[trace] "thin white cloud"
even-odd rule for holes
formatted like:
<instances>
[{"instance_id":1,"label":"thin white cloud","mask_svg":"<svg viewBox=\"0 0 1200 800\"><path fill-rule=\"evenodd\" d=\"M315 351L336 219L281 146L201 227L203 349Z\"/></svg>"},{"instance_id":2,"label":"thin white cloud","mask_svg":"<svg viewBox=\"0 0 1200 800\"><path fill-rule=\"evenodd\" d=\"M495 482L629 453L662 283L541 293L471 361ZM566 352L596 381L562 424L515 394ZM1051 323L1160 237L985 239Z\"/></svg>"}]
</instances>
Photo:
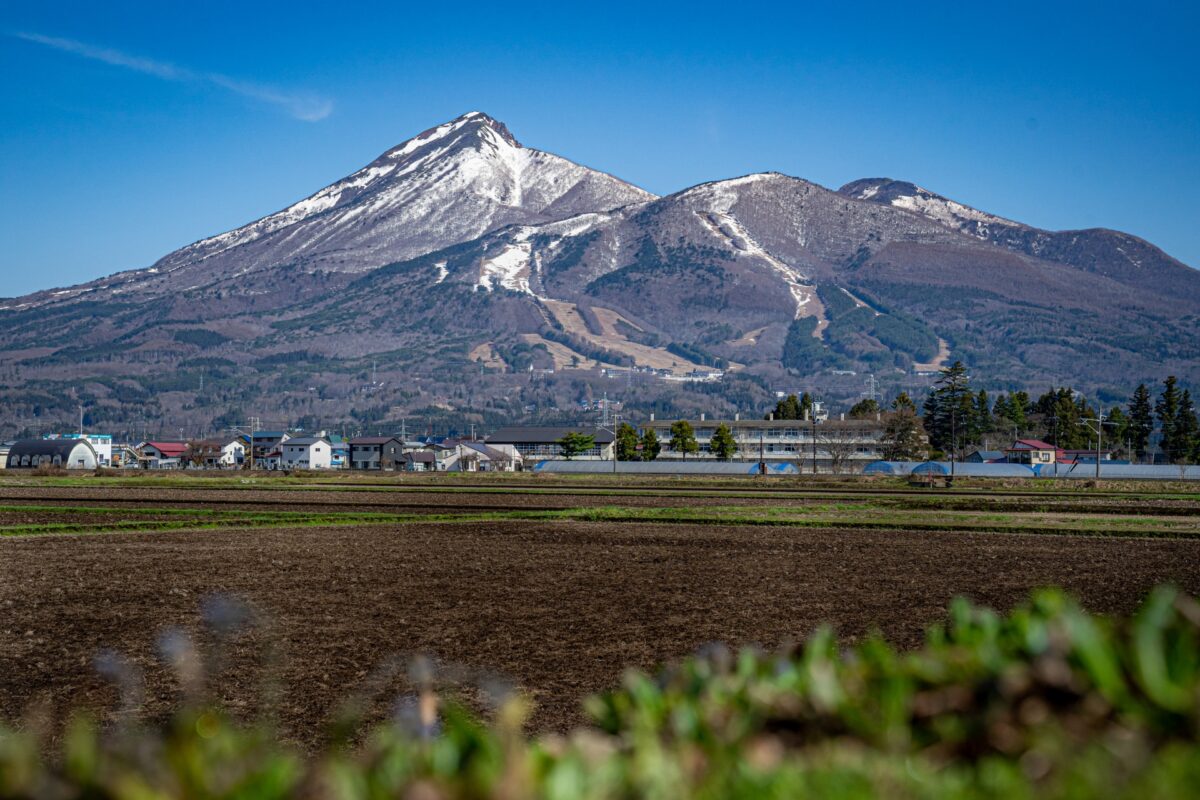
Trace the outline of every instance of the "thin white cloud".
<instances>
[{"instance_id":1,"label":"thin white cloud","mask_svg":"<svg viewBox=\"0 0 1200 800\"><path fill-rule=\"evenodd\" d=\"M86 58L129 69L165 80L180 82L207 83L238 95L281 108L294 118L305 121L318 121L328 116L333 110L333 103L326 98L311 94L290 92L273 87L240 80L218 73L203 73L169 63L126 53L115 49L92 45L72 39L25 32L14 32L12 36Z\"/></svg>"}]
</instances>

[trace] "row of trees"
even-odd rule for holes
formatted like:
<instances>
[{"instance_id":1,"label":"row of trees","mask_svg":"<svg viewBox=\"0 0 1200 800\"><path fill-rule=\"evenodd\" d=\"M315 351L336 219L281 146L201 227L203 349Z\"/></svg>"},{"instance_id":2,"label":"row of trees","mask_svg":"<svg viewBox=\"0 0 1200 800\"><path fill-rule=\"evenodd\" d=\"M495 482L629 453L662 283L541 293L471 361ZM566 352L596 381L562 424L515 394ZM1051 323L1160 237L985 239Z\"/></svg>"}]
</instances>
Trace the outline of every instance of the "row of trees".
<instances>
[{"instance_id":1,"label":"row of trees","mask_svg":"<svg viewBox=\"0 0 1200 800\"><path fill-rule=\"evenodd\" d=\"M985 444L990 436L1019 438L1030 435L1071 451L1096 448L1098 432L1114 449L1141 460L1148 458L1155 431L1164 460L1174 463L1200 462L1200 422L1189 389L1181 388L1173 375L1167 378L1156 401L1145 384L1137 386L1126 407L1112 406L1106 413L1091 405L1083 395L1067 387L1053 388L1033 400L1025 391L1000 394L993 402L985 390L974 391L965 365L958 361L944 371L923 405L921 415L909 394L901 392L885 411L874 399L861 400L849 410L850 419L883 419L882 458L889 460L918 460L946 454L961 456L964 450ZM633 426L625 422L616 430L615 455L621 461L653 461L662 450L654 431L648 428L640 437ZM811 418L816 403L808 392L780 399L766 419L799 420ZM685 458L701 449L689 422L681 420L671 424L669 446ZM731 429L723 423L715 428L708 450L718 459L727 460L736 456L739 447ZM558 442L566 459L580 455L595 447L594 437L572 432ZM847 437L838 435L836 422L819 425L818 440L826 444L827 456L836 460L837 444Z\"/></svg>"},{"instance_id":2,"label":"row of trees","mask_svg":"<svg viewBox=\"0 0 1200 800\"><path fill-rule=\"evenodd\" d=\"M654 430L647 428L640 437L632 425L623 422L615 432L614 444L615 458L619 461L653 461L659 456L662 447ZM700 447L693 428L687 421L680 420L672 424L669 445L672 450L682 454L684 459L690 454L698 453ZM571 431L556 441L564 458L571 459L586 453L596 446L595 435ZM710 439L709 448L716 458L727 461L737 453L738 447L732 431L726 424L720 424Z\"/></svg>"},{"instance_id":3,"label":"row of trees","mask_svg":"<svg viewBox=\"0 0 1200 800\"><path fill-rule=\"evenodd\" d=\"M1024 390L1000 395L992 402L985 390L973 391L965 365L958 361L944 371L923 406L923 423L931 447L946 454L982 444L992 435L1019 437L1034 436L1064 449L1082 450L1097 447L1099 431L1103 429L1103 439L1132 458L1147 459L1155 430L1160 431L1159 446L1165 460L1174 463L1200 460L1200 425L1189 389L1181 389L1174 375L1167 378L1157 402L1153 402L1148 386L1139 384L1125 407L1115 405L1106 412L1094 406L1081 394L1068 387L1050 389L1034 401Z\"/></svg>"}]
</instances>

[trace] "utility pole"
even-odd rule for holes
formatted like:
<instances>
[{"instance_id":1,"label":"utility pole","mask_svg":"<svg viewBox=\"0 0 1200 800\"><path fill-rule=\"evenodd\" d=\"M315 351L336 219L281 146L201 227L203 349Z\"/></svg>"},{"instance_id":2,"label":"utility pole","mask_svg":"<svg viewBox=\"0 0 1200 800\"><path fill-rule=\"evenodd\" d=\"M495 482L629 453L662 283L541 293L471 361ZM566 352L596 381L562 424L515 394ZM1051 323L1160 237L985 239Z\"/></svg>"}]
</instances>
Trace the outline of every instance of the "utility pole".
<instances>
[{"instance_id":1,"label":"utility pole","mask_svg":"<svg viewBox=\"0 0 1200 800\"><path fill-rule=\"evenodd\" d=\"M816 401L814 400L812 405L806 413L808 414L811 424L812 454L812 467L813 475L816 476L818 471L817 462L817 445L816 422Z\"/></svg>"},{"instance_id":2,"label":"utility pole","mask_svg":"<svg viewBox=\"0 0 1200 800\"><path fill-rule=\"evenodd\" d=\"M1082 420L1090 429L1093 423L1096 425L1097 436L1096 453L1096 466L1095 475L1096 479L1100 479L1101 475L1101 467L1100 463L1102 451L1102 432L1104 425L1113 425L1113 423L1105 421L1104 413L1098 412L1096 420L1086 419Z\"/></svg>"},{"instance_id":3,"label":"utility pole","mask_svg":"<svg viewBox=\"0 0 1200 800\"><path fill-rule=\"evenodd\" d=\"M760 443L759 475L766 475L765 461L764 432L762 428L760 428Z\"/></svg>"},{"instance_id":4,"label":"utility pole","mask_svg":"<svg viewBox=\"0 0 1200 800\"><path fill-rule=\"evenodd\" d=\"M952 434L950 460L951 469L950 470L950 476L952 480L955 475L955 458L957 446L956 421L956 414L954 409L951 410L951 420Z\"/></svg>"}]
</instances>

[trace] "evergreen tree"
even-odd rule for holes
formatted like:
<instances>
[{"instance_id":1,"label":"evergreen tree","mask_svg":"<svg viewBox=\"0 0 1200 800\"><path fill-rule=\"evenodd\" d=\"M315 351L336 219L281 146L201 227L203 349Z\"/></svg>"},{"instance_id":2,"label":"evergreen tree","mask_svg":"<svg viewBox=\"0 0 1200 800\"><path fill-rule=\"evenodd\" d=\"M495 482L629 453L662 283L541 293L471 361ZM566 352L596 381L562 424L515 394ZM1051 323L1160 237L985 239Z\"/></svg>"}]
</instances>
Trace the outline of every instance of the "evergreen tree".
<instances>
[{"instance_id":1,"label":"evergreen tree","mask_svg":"<svg viewBox=\"0 0 1200 800\"><path fill-rule=\"evenodd\" d=\"M1003 424L1011 423L1011 408L1009 399L1006 394L1001 393L994 402L992 412L995 418Z\"/></svg>"},{"instance_id":2,"label":"evergreen tree","mask_svg":"<svg viewBox=\"0 0 1200 800\"><path fill-rule=\"evenodd\" d=\"M1129 454L1124 452L1128 448L1126 444L1130 436L1130 419L1119 406L1115 406L1109 412L1105 421L1104 430L1104 439L1110 443L1110 449L1120 450L1127 458Z\"/></svg>"},{"instance_id":3,"label":"evergreen tree","mask_svg":"<svg viewBox=\"0 0 1200 800\"><path fill-rule=\"evenodd\" d=\"M685 460L687 454L697 452L699 448L692 426L685 420L679 420L671 424L671 437L669 444L670 448L676 452L681 453Z\"/></svg>"},{"instance_id":4,"label":"evergreen tree","mask_svg":"<svg viewBox=\"0 0 1200 800\"><path fill-rule=\"evenodd\" d=\"M1088 426L1082 420L1087 419L1095 419L1096 413L1082 397L1076 398L1075 392L1066 386L1058 389L1052 389L1039 397L1034 406L1034 412L1041 417L1045 432L1042 438L1063 449L1088 449L1091 438Z\"/></svg>"},{"instance_id":5,"label":"evergreen tree","mask_svg":"<svg viewBox=\"0 0 1200 800\"><path fill-rule=\"evenodd\" d=\"M1167 461L1173 463L1186 455L1188 448L1181 438L1177 429L1180 407L1180 394L1176 377L1170 375L1164 382L1164 390L1155 406L1155 411L1159 421L1161 434L1160 446Z\"/></svg>"},{"instance_id":6,"label":"evergreen tree","mask_svg":"<svg viewBox=\"0 0 1200 800\"><path fill-rule=\"evenodd\" d=\"M994 423L991 405L986 391L981 389L976 396L973 423L973 439L979 441L994 429Z\"/></svg>"},{"instance_id":7,"label":"evergreen tree","mask_svg":"<svg viewBox=\"0 0 1200 800\"><path fill-rule=\"evenodd\" d=\"M617 430L614 444L616 459L620 461L641 461L641 454L638 448L639 440L635 429L629 423L622 423Z\"/></svg>"},{"instance_id":8,"label":"evergreen tree","mask_svg":"<svg viewBox=\"0 0 1200 800\"><path fill-rule=\"evenodd\" d=\"M595 447L595 437L581 432L569 431L555 443L560 447L561 454L565 459L569 460L576 456L584 454Z\"/></svg>"},{"instance_id":9,"label":"evergreen tree","mask_svg":"<svg viewBox=\"0 0 1200 800\"><path fill-rule=\"evenodd\" d=\"M814 402L813 398L809 392L806 391L801 394L799 402L799 413L796 419L808 419L813 412L814 406Z\"/></svg>"},{"instance_id":10,"label":"evergreen tree","mask_svg":"<svg viewBox=\"0 0 1200 800\"><path fill-rule=\"evenodd\" d=\"M1033 411L1029 395L1024 391L1018 391L1011 394L1008 400L1008 413L1007 418L1012 425L1017 428L1019 433L1029 425L1029 417Z\"/></svg>"},{"instance_id":11,"label":"evergreen tree","mask_svg":"<svg viewBox=\"0 0 1200 800\"><path fill-rule=\"evenodd\" d=\"M647 428L641 438L641 460L648 461L654 461L658 456L661 450L661 446L653 429Z\"/></svg>"},{"instance_id":12,"label":"evergreen tree","mask_svg":"<svg viewBox=\"0 0 1200 800\"><path fill-rule=\"evenodd\" d=\"M776 420L796 420L805 419L812 408L813 400L808 392L803 392L800 397L791 394L777 402L773 412L763 418L772 418Z\"/></svg>"},{"instance_id":13,"label":"evergreen tree","mask_svg":"<svg viewBox=\"0 0 1200 800\"><path fill-rule=\"evenodd\" d=\"M874 399L869 398L858 401L848 412L848 416L853 419L873 419L881 410L877 402Z\"/></svg>"},{"instance_id":14,"label":"evergreen tree","mask_svg":"<svg viewBox=\"0 0 1200 800\"><path fill-rule=\"evenodd\" d=\"M924 424L932 447L941 451L957 451L962 445L971 443L971 436L975 414L975 397L971 390L965 365L959 360L941 371L941 375L924 405Z\"/></svg>"},{"instance_id":15,"label":"evergreen tree","mask_svg":"<svg viewBox=\"0 0 1200 800\"><path fill-rule=\"evenodd\" d=\"M722 422L715 430L710 440L709 450L718 460L728 460L734 456L738 449L737 443L729 427Z\"/></svg>"},{"instance_id":16,"label":"evergreen tree","mask_svg":"<svg viewBox=\"0 0 1200 800\"><path fill-rule=\"evenodd\" d=\"M1179 455L1176 460L1182 462L1196 462L1198 455L1197 451L1200 447L1200 421L1198 421L1196 411L1189 390L1185 389L1180 398L1179 409L1176 417L1175 432Z\"/></svg>"},{"instance_id":17,"label":"evergreen tree","mask_svg":"<svg viewBox=\"0 0 1200 800\"><path fill-rule=\"evenodd\" d=\"M882 440L883 444L882 455L885 460L902 461L910 461L925 460L928 450L924 437L920 419L912 409L903 408L889 415Z\"/></svg>"},{"instance_id":18,"label":"evergreen tree","mask_svg":"<svg viewBox=\"0 0 1200 800\"><path fill-rule=\"evenodd\" d=\"M1131 446L1138 460L1144 460L1149 448L1150 438L1154 429L1153 413L1150 394L1145 384L1140 384L1133 394L1129 406L1129 430L1128 434Z\"/></svg>"},{"instance_id":19,"label":"evergreen tree","mask_svg":"<svg viewBox=\"0 0 1200 800\"><path fill-rule=\"evenodd\" d=\"M893 411L899 412L905 410L911 411L915 416L917 408L915 404L907 392L901 391L893 401L891 407Z\"/></svg>"}]
</instances>

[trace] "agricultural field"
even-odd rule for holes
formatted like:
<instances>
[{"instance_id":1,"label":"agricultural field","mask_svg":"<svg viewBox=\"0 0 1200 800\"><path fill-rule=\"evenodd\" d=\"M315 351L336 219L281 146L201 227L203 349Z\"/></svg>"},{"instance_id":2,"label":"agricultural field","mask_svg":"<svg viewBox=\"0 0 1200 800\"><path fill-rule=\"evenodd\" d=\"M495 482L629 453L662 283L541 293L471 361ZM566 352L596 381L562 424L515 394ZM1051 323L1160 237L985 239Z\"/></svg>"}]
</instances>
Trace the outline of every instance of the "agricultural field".
<instances>
[{"instance_id":1,"label":"agricultural field","mask_svg":"<svg viewBox=\"0 0 1200 800\"><path fill-rule=\"evenodd\" d=\"M175 630L211 645L212 616L244 602L220 648L220 673L213 686L223 706L250 717L269 704L286 742L317 748L345 702L356 697L377 720L391 713L394 698L411 688L401 663L427 655L472 709L487 710L480 686L507 683L530 699L529 732L564 732L584 723L583 699L617 686L627 668L651 670L716 642L772 648L807 639L820 625L830 625L848 646L876 631L898 649L918 647L928 624L943 621L957 595L1000 610L1011 608L1040 586L1062 586L1091 612L1128 615L1161 583L1200 596L1200 495L1190 486L959 483L953 491L912 489L896 481L767 479L693 480L526 476L235 476L35 477L0 476L0 719L21 720L37 709L55 730L80 707L117 723L135 696L139 714L167 715L183 690L161 653Z\"/></svg>"}]
</instances>

